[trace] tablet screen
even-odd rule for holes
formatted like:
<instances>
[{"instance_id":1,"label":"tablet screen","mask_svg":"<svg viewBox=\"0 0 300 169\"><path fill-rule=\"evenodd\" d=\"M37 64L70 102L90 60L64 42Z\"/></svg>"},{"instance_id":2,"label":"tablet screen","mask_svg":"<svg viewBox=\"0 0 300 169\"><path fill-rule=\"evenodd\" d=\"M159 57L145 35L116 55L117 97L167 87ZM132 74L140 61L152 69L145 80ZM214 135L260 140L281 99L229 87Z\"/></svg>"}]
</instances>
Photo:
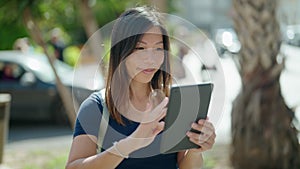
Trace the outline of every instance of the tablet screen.
<instances>
[{"instance_id":1,"label":"tablet screen","mask_svg":"<svg viewBox=\"0 0 300 169\"><path fill-rule=\"evenodd\" d=\"M189 141L189 139L186 135L187 131L191 130L191 124L196 121L200 119L206 119L207 115L213 87L213 83L206 83L202 84L193 85L185 86L180 86L172 87L168 106L167 114L165 118L165 127L162 136L161 144L160 149L161 153L169 153L198 147L199 146Z\"/></svg>"}]
</instances>

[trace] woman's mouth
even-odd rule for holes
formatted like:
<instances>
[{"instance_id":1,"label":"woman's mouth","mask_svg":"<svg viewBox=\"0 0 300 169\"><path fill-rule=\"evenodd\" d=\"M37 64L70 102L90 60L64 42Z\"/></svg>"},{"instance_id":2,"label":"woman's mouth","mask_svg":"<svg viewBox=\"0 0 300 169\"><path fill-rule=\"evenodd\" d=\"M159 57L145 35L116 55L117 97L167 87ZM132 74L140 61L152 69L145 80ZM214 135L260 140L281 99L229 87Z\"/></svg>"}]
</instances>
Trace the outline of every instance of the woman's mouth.
<instances>
[{"instance_id":1,"label":"woman's mouth","mask_svg":"<svg viewBox=\"0 0 300 169\"><path fill-rule=\"evenodd\" d=\"M150 69L143 69L142 72L146 74L150 74L154 73L156 69L152 68L148 68Z\"/></svg>"}]
</instances>

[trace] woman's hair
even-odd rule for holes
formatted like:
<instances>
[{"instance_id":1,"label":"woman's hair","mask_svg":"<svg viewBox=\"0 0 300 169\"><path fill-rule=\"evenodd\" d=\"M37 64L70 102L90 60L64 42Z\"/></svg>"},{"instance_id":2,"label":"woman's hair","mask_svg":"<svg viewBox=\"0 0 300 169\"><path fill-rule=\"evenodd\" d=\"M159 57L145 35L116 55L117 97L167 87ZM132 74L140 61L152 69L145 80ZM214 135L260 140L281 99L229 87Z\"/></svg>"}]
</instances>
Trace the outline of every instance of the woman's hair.
<instances>
[{"instance_id":1,"label":"woman's hair","mask_svg":"<svg viewBox=\"0 0 300 169\"><path fill-rule=\"evenodd\" d=\"M114 25L112 30L111 41L110 58L109 62L108 75L106 85L106 92L105 97L108 110L113 118L120 124L124 124L122 120L121 115L118 110L119 106L124 104L128 101L130 92L129 91L130 77L127 71L125 64L125 60L135 49L138 42L142 37L145 32L154 26L160 28L162 34L164 53L164 61L160 68L154 75L150 83L153 89L162 89L167 97L169 94L169 89L171 82L170 68L169 53L170 49L169 38L167 32L162 23L158 12L151 8L145 7L136 7L138 8L133 8L126 11L117 19Z\"/></svg>"}]
</instances>

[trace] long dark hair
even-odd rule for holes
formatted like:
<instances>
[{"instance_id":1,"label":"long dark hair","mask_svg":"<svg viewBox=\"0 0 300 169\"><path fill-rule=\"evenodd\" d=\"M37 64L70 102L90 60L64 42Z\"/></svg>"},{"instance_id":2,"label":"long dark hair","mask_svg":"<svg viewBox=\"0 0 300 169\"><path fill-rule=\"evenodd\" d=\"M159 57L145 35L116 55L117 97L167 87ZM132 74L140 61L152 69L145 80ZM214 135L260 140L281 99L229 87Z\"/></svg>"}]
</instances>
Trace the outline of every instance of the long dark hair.
<instances>
[{"instance_id":1,"label":"long dark hair","mask_svg":"<svg viewBox=\"0 0 300 169\"><path fill-rule=\"evenodd\" d=\"M142 37L145 32L154 26L159 27L162 33L163 44L164 50L164 61L160 68L154 75L151 81L151 87L154 89L159 89L163 90L166 96L169 96L169 89L171 82L170 68L169 53L170 49L169 38L166 30L163 26L161 19L158 12L151 8L147 7L136 7L138 8L133 8L126 11L117 19L112 30L111 41L110 58L109 62L108 75L106 85L106 92L105 97L108 110L113 118L120 124L124 124L122 120L121 115L118 110L118 105L123 105L128 98L129 94L128 86L129 87L130 80L126 67L124 63L125 59L133 52L138 42Z\"/></svg>"}]
</instances>

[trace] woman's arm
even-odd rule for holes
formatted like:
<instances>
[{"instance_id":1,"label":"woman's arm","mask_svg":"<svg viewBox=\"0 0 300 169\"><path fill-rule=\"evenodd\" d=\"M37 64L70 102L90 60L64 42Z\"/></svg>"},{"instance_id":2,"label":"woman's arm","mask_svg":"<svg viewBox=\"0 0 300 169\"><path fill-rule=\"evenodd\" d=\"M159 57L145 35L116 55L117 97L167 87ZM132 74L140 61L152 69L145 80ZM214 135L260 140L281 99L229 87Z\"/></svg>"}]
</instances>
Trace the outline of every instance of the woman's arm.
<instances>
[{"instance_id":1,"label":"woman's arm","mask_svg":"<svg viewBox=\"0 0 300 169\"><path fill-rule=\"evenodd\" d=\"M152 143L157 134L161 132L164 127L164 122L160 120L163 119L166 114L166 109L165 107L169 99L165 99L161 104L156 107L153 111L145 113L144 119L150 119L145 123L141 123L133 133L129 136L121 140L115 145L101 153L97 154L96 150L97 146L97 138L94 136L85 134L76 136L73 140L68 160L66 165L66 169L92 169L97 168L112 169L117 167L121 163L125 156L127 156L131 153L139 149L147 146Z\"/></svg>"},{"instance_id":2,"label":"woman's arm","mask_svg":"<svg viewBox=\"0 0 300 169\"><path fill-rule=\"evenodd\" d=\"M145 147L152 143L157 134L163 130L164 126L164 122L159 120L163 119L166 113L166 108L164 108L169 100L165 99L162 103L155 108L152 112L145 113L145 119L154 119L153 121L145 123L141 123L135 131L129 136L119 141L116 146L113 146L100 154L96 154L97 144L96 146L97 138L92 135L80 135L75 137L72 144L67 164L65 169L90 169L99 168L112 169L117 167L121 162L125 158L121 156L127 156L131 153L143 147Z\"/></svg>"},{"instance_id":3,"label":"woman's arm","mask_svg":"<svg viewBox=\"0 0 300 169\"><path fill-rule=\"evenodd\" d=\"M215 130L212 124L207 120L199 120L198 123L193 123L192 128L196 130L201 131L201 135L193 132L188 132L187 135L190 139L190 141L200 146L200 148L196 149L192 149L178 153L178 160L179 168L182 169L200 169L203 165L203 163L202 152L212 148L213 144L214 144L216 135L215 134Z\"/></svg>"},{"instance_id":4,"label":"woman's arm","mask_svg":"<svg viewBox=\"0 0 300 169\"><path fill-rule=\"evenodd\" d=\"M120 155L121 154L126 156L128 155L134 151L138 149L137 148L132 141L134 141L134 140L127 138L120 140L117 145L117 149L113 146L102 153L96 154L96 137L91 135L80 135L76 137L75 137L72 144L70 152L68 161L66 167L66 169L80 169L82 168L87 169L92 168L90 169L98 168L113 169L117 167L122 161L125 158Z\"/></svg>"},{"instance_id":5,"label":"woman's arm","mask_svg":"<svg viewBox=\"0 0 300 169\"><path fill-rule=\"evenodd\" d=\"M68 169L95 169L93 168L113 169L117 167L121 162L125 158L121 156L127 156L131 153L137 150L150 144L154 139L157 134L161 132L164 126L164 123L158 121L164 117L165 113L153 122L148 123L144 124L140 124L136 131L126 138L121 140L117 143L117 147L113 146L100 154L96 154L97 144L96 146L97 139L95 136L89 135L80 135L75 137L72 144L68 160L65 168Z\"/></svg>"},{"instance_id":6,"label":"woman's arm","mask_svg":"<svg viewBox=\"0 0 300 169\"><path fill-rule=\"evenodd\" d=\"M111 148L99 154L96 154L96 147L97 149L96 142L96 137L91 135L80 135L76 137L75 137L72 144L69 156L69 158L66 165L66 169L78 169L83 168L87 169L92 168L101 168L112 169L119 165L119 164L123 159L122 157L118 156L108 151L113 148Z\"/></svg>"},{"instance_id":7,"label":"woman's arm","mask_svg":"<svg viewBox=\"0 0 300 169\"><path fill-rule=\"evenodd\" d=\"M188 151L180 152L178 154L178 159L179 169L199 169L203 166L203 162L202 153L200 152L195 152L187 150Z\"/></svg>"}]
</instances>

